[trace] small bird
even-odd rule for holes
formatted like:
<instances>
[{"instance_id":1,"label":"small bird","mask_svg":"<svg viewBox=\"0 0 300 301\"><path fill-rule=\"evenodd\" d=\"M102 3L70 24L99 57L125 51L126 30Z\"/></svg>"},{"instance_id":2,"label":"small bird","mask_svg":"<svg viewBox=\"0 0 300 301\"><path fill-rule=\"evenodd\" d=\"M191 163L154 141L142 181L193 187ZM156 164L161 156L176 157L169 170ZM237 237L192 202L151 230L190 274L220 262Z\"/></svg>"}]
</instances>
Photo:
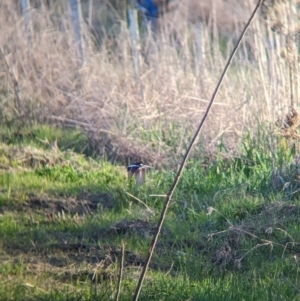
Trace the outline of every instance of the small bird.
<instances>
[{"instance_id":1,"label":"small bird","mask_svg":"<svg viewBox=\"0 0 300 301\"><path fill-rule=\"evenodd\" d=\"M145 165L141 162L137 162L132 164L127 167L128 175L129 180L133 175L135 175L136 183L136 185L140 185L144 183L145 181L146 173L147 169L151 168L150 166L146 165Z\"/></svg>"}]
</instances>

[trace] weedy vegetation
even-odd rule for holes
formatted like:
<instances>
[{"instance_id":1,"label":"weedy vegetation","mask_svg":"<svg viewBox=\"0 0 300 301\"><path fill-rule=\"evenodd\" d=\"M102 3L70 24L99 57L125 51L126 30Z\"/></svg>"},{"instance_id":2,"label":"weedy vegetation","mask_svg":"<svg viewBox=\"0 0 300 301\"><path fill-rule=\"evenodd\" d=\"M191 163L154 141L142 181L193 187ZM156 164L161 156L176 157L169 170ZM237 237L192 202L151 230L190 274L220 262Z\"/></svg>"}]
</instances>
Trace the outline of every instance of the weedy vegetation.
<instances>
[{"instance_id":1,"label":"weedy vegetation","mask_svg":"<svg viewBox=\"0 0 300 301\"><path fill-rule=\"evenodd\" d=\"M237 35L254 6L254 2L218 1L216 7L208 7L207 1L189 1L177 11L174 7L159 24L159 32L150 34L139 16L140 44L138 48L140 67L138 75L133 65L132 50L134 46L130 37L126 8L120 1L94 2L93 23L83 25L85 63L79 68L68 11L64 1L34 1L31 10L32 34L29 39L24 33L24 22L16 2L5 0L0 5L0 246L0 300L116 300L121 262L123 267L118 300L131 300L162 208L165 195L169 190L185 150L202 115ZM299 130L298 21L299 7L297 1L266 1L236 56L207 122L191 155L173 197L139 300L300 300L300 192ZM126 168L127 163L140 160L151 166L144 185L136 187L133 180L128 182ZM82 2L83 16L87 13L87 3ZM199 33L202 41L200 50L197 40Z\"/></svg>"}]
</instances>

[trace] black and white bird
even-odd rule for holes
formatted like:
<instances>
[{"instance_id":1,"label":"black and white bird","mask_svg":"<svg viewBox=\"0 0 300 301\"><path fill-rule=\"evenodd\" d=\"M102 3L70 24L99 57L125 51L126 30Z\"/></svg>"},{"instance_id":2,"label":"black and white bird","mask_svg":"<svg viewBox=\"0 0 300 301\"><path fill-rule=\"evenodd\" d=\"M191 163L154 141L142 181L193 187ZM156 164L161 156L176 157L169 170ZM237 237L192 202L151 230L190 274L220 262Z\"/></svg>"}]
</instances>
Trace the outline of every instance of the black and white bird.
<instances>
[{"instance_id":1,"label":"black and white bird","mask_svg":"<svg viewBox=\"0 0 300 301\"><path fill-rule=\"evenodd\" d=\"M147 169L151 168L150 166L146 165L145 165L141 162L135 162L137 163L130 164L127 168L128 173L128 177L129 179L134 175L135 175L136 185L140 185L144 183L145 181L146 173Z\"/></svg>"}]
</instances>

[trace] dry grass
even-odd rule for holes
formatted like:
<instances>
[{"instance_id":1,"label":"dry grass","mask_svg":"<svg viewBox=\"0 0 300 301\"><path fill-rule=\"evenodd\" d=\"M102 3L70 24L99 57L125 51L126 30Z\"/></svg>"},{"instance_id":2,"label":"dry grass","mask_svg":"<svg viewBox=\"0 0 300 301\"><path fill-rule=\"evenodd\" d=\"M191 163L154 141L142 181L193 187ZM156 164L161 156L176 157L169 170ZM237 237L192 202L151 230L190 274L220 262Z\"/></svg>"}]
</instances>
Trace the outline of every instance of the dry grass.
<instances>
[{"instance_id":1,"label":"dry grass","mask_svg":"<svg viewBox=\"0 0 300 301\"><path fill-rule=\"evenodd\" d=\"M284 116L284 120L283 121L277 120L276 124L280 129L280 134L284 137L298 140L300 137L298 133L298 131L300 123L299 114L297 110L295 108L291 107L290 111Z\"/></svg>"},{"instance_id":2,"label":"dry grass","mask_svg":"<svg viewBox=\"0 0 300 301\"><path fill-rule=\"evenodd\" d=\"M21 108L16 107L12 82L5 63L1 61L0 94L1 118L12 119L17 111L26 117L53 122L58 121L81 127L88 133L100 155L107 152L111 160L142 160L149 164L166 164L180 156L203 113L233 42L255 2L250 0L242 6L235 1L221 1L215 8L207 5L207 1L189 1L184 8L174 8L167 16L161 32L156 38L141 33L141 54L147 54L147 64L142 55L139 81L134 73L130 35L127 25L122 18L122 13L114 12L111 5L101 6L95 4L95 8L104 21L103 12L114 16L114 25L105 28L102 23L101 44L97 44L86 26L84 32L86 63L78 70L75 46L72 37L72 29L66 7L58 3L47 9L44 5L31 10L33 34L30 44L24 33L24 21L11 1L5 0L0 5L1 45L11 72L17 80L21 102ZM298 57L295 36L298 31L296 1L277 4L258 18L249 33L220 92L202 135L207 142L207 151L214 150L223 134L228 148L233 150L244 130L254 128L260 123L266 121L274 122L289 106L293 100L296 108L299 94ZM202 19L203 29L203 62L201 62L197 51L195 33L195 22ZM280 30L271 31L279 17L281 21ZM285 51L289 57L281 55ZM95 24L100 21L94 17Z\"/></svg>"}]
</instances>

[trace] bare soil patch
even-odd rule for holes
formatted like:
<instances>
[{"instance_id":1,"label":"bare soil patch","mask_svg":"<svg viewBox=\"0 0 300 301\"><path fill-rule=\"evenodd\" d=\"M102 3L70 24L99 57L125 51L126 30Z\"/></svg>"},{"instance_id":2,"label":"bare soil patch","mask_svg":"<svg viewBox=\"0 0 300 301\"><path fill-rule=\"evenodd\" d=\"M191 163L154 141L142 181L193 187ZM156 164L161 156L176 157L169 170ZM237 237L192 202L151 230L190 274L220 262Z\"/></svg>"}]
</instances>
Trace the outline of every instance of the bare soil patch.
<instances>
[{"instance_id":1,"label":"bare soil patch","mask_svg":"<svg viewBox=\"0 0 300 301\"><path fill-rule=\"evenodd\" d=\"M46 195L39 196L33 195L29 197L27 201L20 203L14 203L13 205L3 206L1 209L2 212L6 211L10 211L35 212L41 214L45 214L49 220L54 220L58 213L67 213L73 215L77 214L80 216L84 214L92 214L99 209L104 210L108 210L114 208L114 203L113 199L110 194L106 193L83 193L75 197L67 197L56 198L50 197Z\"/></svg>"},{"instance_id":2,"label":"bare soil patch","mask_svg":"<svg viewBox=\"0 0 300 301\"><path fill-rule=\"evenodd\" d=\"M113 225L108 229L104 231L100 234L104 236L121 235L127 237L130 235L135 234L142 237L147 238L152 237L155 232L156 227L154 223L150 223L150 222L138 219L139 220L129 221L125 220L117 223L117 224Z\"/></svg>"}]
</instances>

